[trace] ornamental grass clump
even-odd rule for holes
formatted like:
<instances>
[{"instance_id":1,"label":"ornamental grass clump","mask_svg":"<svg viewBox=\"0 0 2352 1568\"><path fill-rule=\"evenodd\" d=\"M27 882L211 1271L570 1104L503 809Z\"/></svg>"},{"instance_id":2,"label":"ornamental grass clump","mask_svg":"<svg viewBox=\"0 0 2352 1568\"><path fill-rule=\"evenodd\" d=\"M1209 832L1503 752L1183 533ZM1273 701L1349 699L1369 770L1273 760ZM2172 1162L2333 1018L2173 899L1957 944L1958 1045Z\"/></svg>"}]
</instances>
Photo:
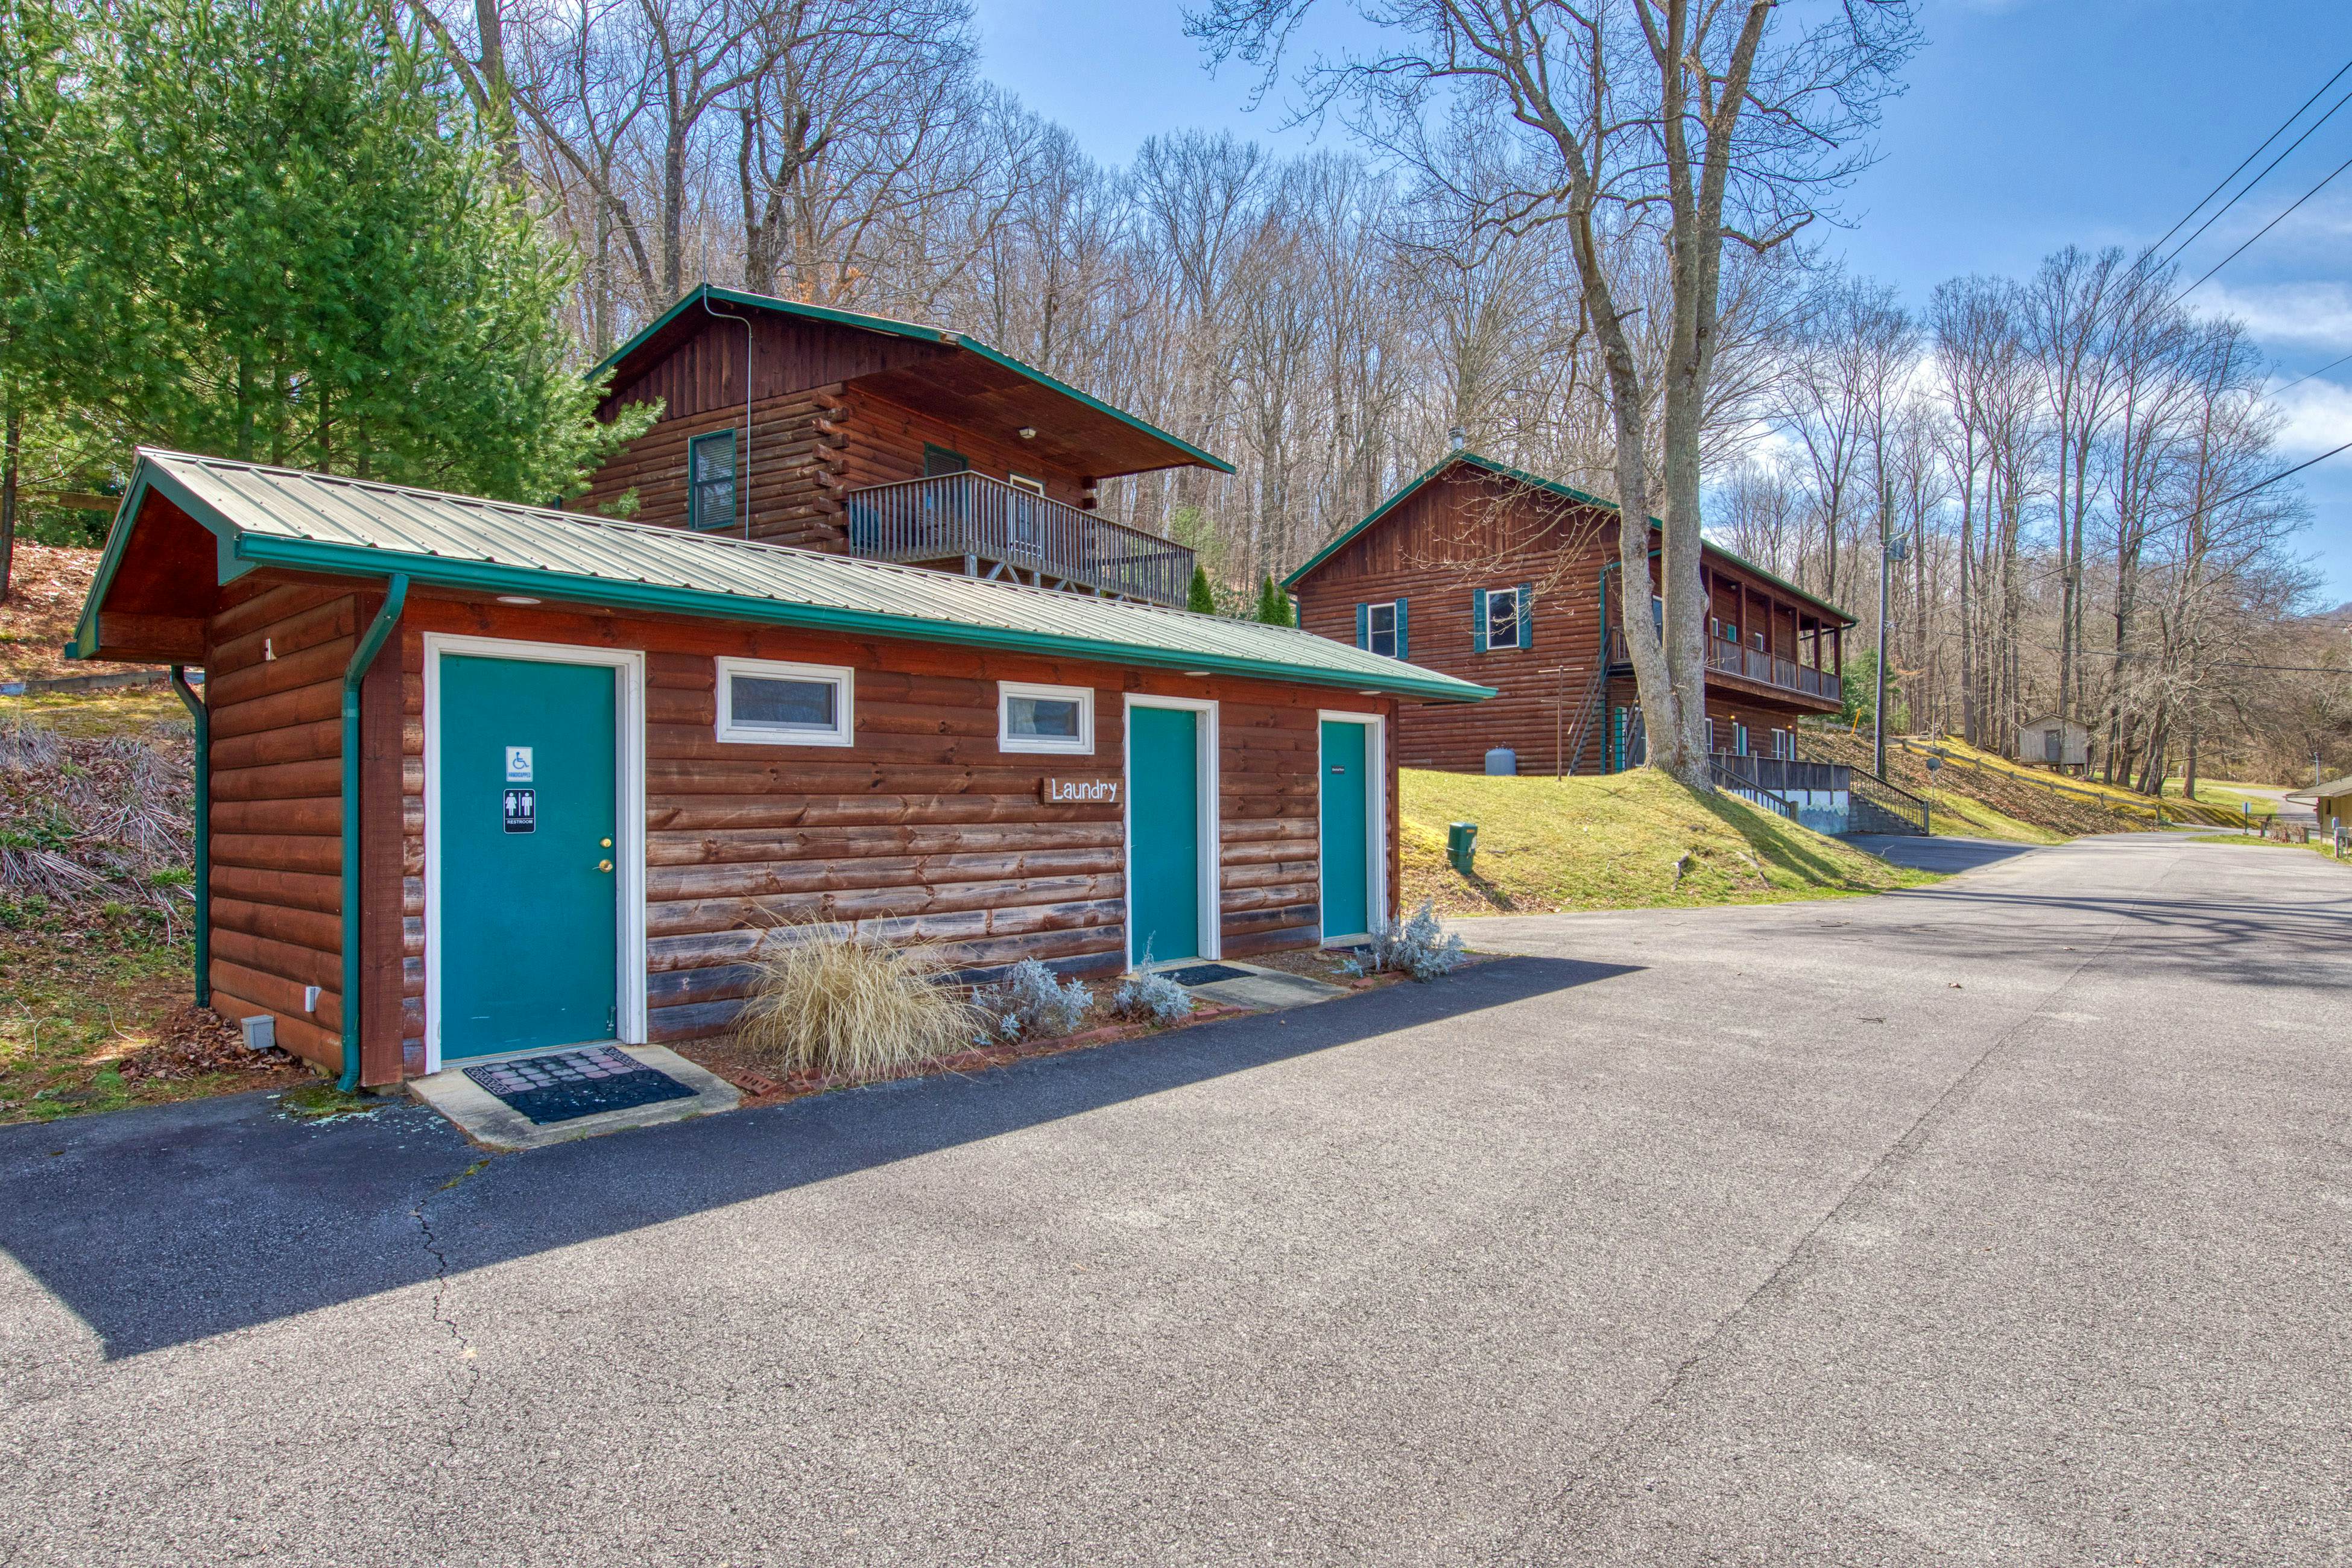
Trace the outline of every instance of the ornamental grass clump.
<instances>
[{"instance_id":1,"label":"ornamental grass clump","mask_svg":"<svg viewBox=\"0 0 2352 1568\"><path fill-rule=\"evenodd\" d=\"M1052 1038L1076 1031L1094 998L1088 988L1080 981L1061 982L1047 966L1036 959L1024 959L1011 967L1001 984L980 991L973 998L995 1037L1004 1041Z\"/></svg>"},{"instance_id":2,"label":"ornamental grass clump","mask_svg":"<svg viewBox=\"0 0 2352 1568\"><path fill-rule=\"evenodd\" d=\"M969 1049L981 1024L971 1006L941 979L936 965L831 926L772 934L756 960L760 978L737 1023L737 1040L747 1054L790 1072L812 1074L839 1081L867 1081L905 1076L937 1059Z\"/></svg>"},{"instance_id":3,"label":"ornamental grass clump","mask_svg":"<svg viewBox=\"0 0 2352 1568\"><path fill-rule=\"evenodd\" d=\"M1362 957L1349 960L1343 967L1358 975L1393 971L1405 973L1417 982L1428 982L1449 973L1465 960L1461 935L1444 931L1430 900L1424 900L1415 913L1401 925L1383 922L1377 926Z\"/></svg>"}]
</instances>

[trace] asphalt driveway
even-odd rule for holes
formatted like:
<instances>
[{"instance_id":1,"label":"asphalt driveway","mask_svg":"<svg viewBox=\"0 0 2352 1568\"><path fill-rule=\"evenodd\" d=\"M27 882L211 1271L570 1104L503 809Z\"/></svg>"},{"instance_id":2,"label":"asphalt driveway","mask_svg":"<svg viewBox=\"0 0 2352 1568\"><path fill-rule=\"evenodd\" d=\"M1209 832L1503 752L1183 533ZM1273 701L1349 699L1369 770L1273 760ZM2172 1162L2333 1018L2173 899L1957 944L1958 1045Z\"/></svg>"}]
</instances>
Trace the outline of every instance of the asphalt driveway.
<instances>
[{"instance_id":1,"label":"asphalt driveway","mask_svg":"<svg viewBox=\"0 0 2352 1568\"><path fill-rule=\"evenodd\" d=\"M320 1128L281 1123L252 1099L0 1131L0 1561L15 1563L1130 1563L2329 1562L2352 1556L2352 873L2310 854L2147 837L2088 841L2003 861L1917 893L1825 903L1479 922L1476 941L1523 954L1450 980L987 1074L861 1092L488 1161L419 1110Z\"/></svg>"}]
</instances>

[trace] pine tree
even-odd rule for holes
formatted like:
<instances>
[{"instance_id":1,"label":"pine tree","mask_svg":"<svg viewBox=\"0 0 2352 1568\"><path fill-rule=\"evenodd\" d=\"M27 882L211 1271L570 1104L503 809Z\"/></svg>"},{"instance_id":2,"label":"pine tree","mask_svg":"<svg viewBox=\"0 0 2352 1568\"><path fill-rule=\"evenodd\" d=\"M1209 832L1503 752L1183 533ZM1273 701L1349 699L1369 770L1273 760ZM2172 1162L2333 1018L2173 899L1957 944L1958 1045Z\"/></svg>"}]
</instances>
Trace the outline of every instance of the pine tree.
<instances>
[{"instance_id":1,"label":"pine tree","mask_svg":"<svg viewBox=\"0 0 2352 1568\"><path fill-rule=\"evenodd\" d=\"M1187 609L1198 613L1213 615L1219 612L1215 596L1204 566L1196 564L1188 593Z\"/></svg>"},{"instance_id":2,"label":"pine tree","mask_svg":"<svg viewBox=\"0 0 2352 1568\"><path fill-rule=\"evenodd\" d=\"M89 12L65 133L73 153L34 196L55 268L34 300L26 332L50 402L127 453L142 443L538 502L577 490L602 453L641 430L649 415L600 426L560 318L570 277L564 258L497 170L494 147L437 55L388 32L360 0L130 0Z\"/></svg>"},{"instance_id":3,"label":"pine tree","mask_svg":"<svg viewBox=\"0 0 2352 1568\"><path fill-rule=\"evenodd\" d=\"M1260 623L1286 626L1295 625L1292 602L1268 573L1262 581L1255 617Z\"/></svg>"}]
</instances>

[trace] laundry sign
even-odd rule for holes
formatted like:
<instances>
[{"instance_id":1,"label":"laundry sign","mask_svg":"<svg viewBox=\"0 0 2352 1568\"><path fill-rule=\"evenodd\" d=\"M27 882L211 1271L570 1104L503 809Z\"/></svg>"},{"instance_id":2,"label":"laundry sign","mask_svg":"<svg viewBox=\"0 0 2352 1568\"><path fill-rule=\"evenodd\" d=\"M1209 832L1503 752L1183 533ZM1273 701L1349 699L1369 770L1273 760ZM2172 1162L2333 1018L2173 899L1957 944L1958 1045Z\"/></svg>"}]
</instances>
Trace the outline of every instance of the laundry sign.
<instances>
[{"instance_id":1,"label":"laundry sign","mask_svg":"<svg viewBox=\"0 0 2352 1568\"><path fill-rule=\"evenodd\" d=\"M1041 798L1045 804L1073 804L1116 805L1119 802L1120 781L1115 778L1060 778L1048 776L1042 781Z\"/></svg>"}]
</instances>

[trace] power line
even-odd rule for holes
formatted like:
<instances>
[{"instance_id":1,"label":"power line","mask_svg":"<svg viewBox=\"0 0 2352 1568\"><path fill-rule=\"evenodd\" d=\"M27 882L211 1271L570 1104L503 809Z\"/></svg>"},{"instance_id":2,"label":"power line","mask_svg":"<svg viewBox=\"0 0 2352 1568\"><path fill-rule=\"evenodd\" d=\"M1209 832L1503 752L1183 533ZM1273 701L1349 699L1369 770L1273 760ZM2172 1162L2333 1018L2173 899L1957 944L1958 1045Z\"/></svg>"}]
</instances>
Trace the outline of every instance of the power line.
<instances>
[{"instance_id":1,"label":"power line","mask_svg":"<svg viewBox=\"0 0 2352 1568\"><path fill-rule=\"evenodd\" d=\"M2352 159L2347 159L2295 201L2172 299L2169 304L2177 304L2265 235L2347 170L2352 168Z\"/></svg>"},{"instance_id":2,"label":"power line","mask_svg":"<svg viewBox=\"0 0 2352 1568\"><path fill-rule=\"evenodd\" d=\"M2157 267L2168 266L2216 222L2229 212L2347 102L2352 102L2352 92L2335 103L2258 174L2177 246Z\"/></svg>"},{"instance_id":3,"label":"power line","mask_svg":"<svg viewBox=\"0 0 2352 1568\"><path fill-rule=\"evenodd\" d=\"M2352 360L2352 353L2347 353L2323 366L2301 375L2267 394L2268 396L2274 397L2292 388Z\"/></svg>"},{"instance_id":4,"label":"power line","mask_svg":"<svg viewBox=\"0 0 2352 1568\"><path fill-rule=\"evenodd\" d=\"M2348 71L2352 71L2352 61L2347 61L2284 121L2234 169L2193 206L2161 237L2147 247L2147 254L2159 248L2248 166Z\"/></svg>"}]
</instances>

